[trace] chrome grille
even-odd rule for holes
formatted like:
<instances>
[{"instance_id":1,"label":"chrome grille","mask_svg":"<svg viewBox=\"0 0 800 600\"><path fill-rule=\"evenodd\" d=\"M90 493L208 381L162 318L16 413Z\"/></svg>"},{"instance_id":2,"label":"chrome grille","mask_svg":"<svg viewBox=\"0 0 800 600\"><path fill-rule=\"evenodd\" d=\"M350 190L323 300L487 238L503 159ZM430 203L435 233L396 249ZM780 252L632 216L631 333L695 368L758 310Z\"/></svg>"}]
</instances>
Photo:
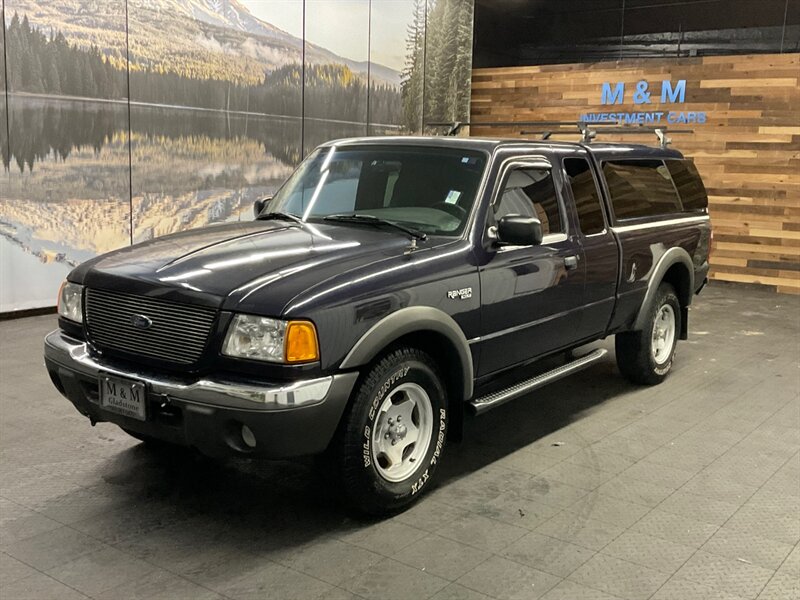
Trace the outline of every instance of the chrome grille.
<instances>
[{"instance_id":1,"label":"chrome grille","mask_svg":"<svg viewBox=\"0 0 800 600\"><path fill-rule=\"evenodd\" d=\"M194 364L200 357L207 342L217 313L216 309L98 289L88 288L86 292L86 304L85 311L87 332L92 343L101 351L116 351L183 364ZM135 315L145 316L150 322L149 328L134 327Z\"/></svg>"}]
</instances>

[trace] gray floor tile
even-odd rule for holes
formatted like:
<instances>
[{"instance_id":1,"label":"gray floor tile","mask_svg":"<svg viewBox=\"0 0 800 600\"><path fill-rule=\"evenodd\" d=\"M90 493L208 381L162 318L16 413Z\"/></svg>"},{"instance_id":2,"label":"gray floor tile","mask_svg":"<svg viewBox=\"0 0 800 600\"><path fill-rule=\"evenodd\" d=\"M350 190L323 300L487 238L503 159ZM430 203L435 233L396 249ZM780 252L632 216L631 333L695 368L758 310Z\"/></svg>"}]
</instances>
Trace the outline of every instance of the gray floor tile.
<instances>
[{"instance_id":1,"label":"gray floor tile","mask_svg":"<svg viewBox=\"0 0 800 600\"><path fill-rule=\"evenodd\" d=\"M272 555L273 561L331 584L337 585L362 573L383 559L383 556L372 551L332 538L326 538L286 550Z\"/></svg>"},{"instance_id":2,"label":"gray floor tile","mask_svg":"<svg viewBox=\"0 0 800 600\"><path fill-rule=\"evenodd\" d=\"M628 502L599 493L594 491L567 508L567 512L573 513L585 518L589 518L607 522L618 526L628 528L651 510L645 506Z\"/></svg>"},{"instance_id":3,"label":"gray floor tile","mask_svg":"<svg viewBox=\"0 0 800 600\"><path fill-rule=\"evenodd\" d=\"M451 583L431 597L431 600L490 600L490 597L471 589L465 587L457 583Z\"/></svg>"},{"instance_id":4,"label":"gray floor tile","mask_svg":"<svg viewBox=\"0 0 800 600\"><path fill-rule=\"evenodd\" d=\"M660 447L660 443L648 442L640 440L627 438L617 434L613 434L595 443L590 447L597 452L605 452L623 455L635 460L639 460L649 455Z\"/></svg>"},{"instance_id":5,"label":"gray floor tile","mask_svg":"<svg viewBox=\"0 0 800 600\"><path fill-rule=\"evenodd\" d=\"M0 511L0 542L2 546L60 528L62 524L39 513L6 500L5 504Z\"/></svg>"},{"instance_id":6,"label":"gray floor tile","mask_svg":"<svg viewBox=\"0 0 800 600\"><path fill-rule=\"evenodd\" d=\"M800 574L778 571L770 580L758 596L758 600L783 600L800 598Z\"/></svg>"},{"instance_id":7,"label":"gray floor tile","mask_svg":"<svg viewBox=\"0 0 800 600\"><path fill-rule=\"evenodd\" d=\"M624 471L635 464L635 460L625 455L608 452L601 452L594 449L594 447L590 447L580 451L566 459L567 462L588 468L608 472L613 474L617 474Z\"/></svg>"},{"instance_id":8,"label":"gray floor tile","mask_svg":"<svg viewBox=\"0 0 800 600\"><path fill-rule=\"evenodd\" d=\"M392 557L396 560L425 572L451 581L455 580L490 557L490 553L437 535L432 534L404 548Z\"/></svg>"},{"instance_id":9,"label":"gray floor tile","mask_svg":"<svg viewBox=\"0 0 800 600\"><path fill-rule=\"evenodd\" d=\"M678 489L691 479L697 472L693 470L688 470L651 462L645 458L622 472L622 474L633 479L655 484L674 489Z\"/></svg>"},{"instance_id":10,"label":"gray floor tile","mask_svg":"<svg viewBox=\"0 0 800 600\"><path fill-rule=\"evenodd\" d=\"M429 598L448 585L448 581L391 559L385 559L372 567L366 572L343 583L341 587L364 598L380 598L384 600L405 600L409 598Z\"/></svg>"},{"instance_id":11,"label":"gray floor tile","mask_svg":"<svg viewBox=\"0 0 800 600\"><path fill-rule=\"evenodd\" d=\"M501 495L488 503L478 511L481 515L516 526L532 530L559 512L559 509L544 503L522 496L518 493L510 493Z\"/></svg>"},{"instance_id":12,"label":"gray floor tile","mask_svg":"<svg viewBox=\"0 0 800 600\"><path fill-rule=\"evenodd\" d=\"M542 472L541 477L570 485L574 487L586 490L593 490L607 481L614 475L608 472L575 464L565 461Z\"/></svg>"},{"instance_id":13,"label":"gray floor tile","mask_svg":"<svg viewBox=\"0 0 800 600\"><path fill-rule=\"evenodd\" d=\"M5 547L4 551L13 557L41 571L55 567L75 559L81 556L106 547L103 543L65 526L18 541L13 542Z\"/></svg>"},{"instance_id":14,"label":"gray floor tile","mask_svg":"<svg viewBox=\"0 0 800 600\"><path fill-rule=\"evenodd\" d=\"M540 571L500 557L492 557L460 578L457 582L466 587L500 600L525 600L539 598L552 588L560 581L559 577Z\"/></svg>"},{"instance_id":15,"label":"gray floor tile","mask_svg":"<svg viewBox=\"0 0 800 600\"><path fill-rule=\"evenodd\" d=\"M726 527L748 534L776 540L786 544L796 545L800 539L800 520L796 519L796 514L782 511L771 511L755 506L749 506L745 505L736 512L726 523Z\"/></svg>"},{"instance_id":16,"label":"gray floor tile","mask_svg":"<svg viewBox=\"0 0 800 600\"><path fill-rule=\"evenodd\" d=\"M713 499L685 492L681 489L677 491L658 505L658 509L663 511L709 523L721 525L727 521L739 508L738 504Z\"/></svg>"},{"instance_id":17,"label":"gray floor tile","mask_svg":"<svg viewBox=\"0 0 800 600\"><path fill-rule=\"evenodd\" d=\"M557 481L548 479L540 475L532 478L529 484L517 490L519 494L530 499L561 509L565 508L584 496L588 493L588 491L574 486Z\"/></svg>"},{"instance_id":18,"label":"gray floor tile","mask_svg":"<svg viewBox=\"0 0 800 600\"><path fill-rule=\"evenodd\" d=\"M75 590L40 572L38 572L3 587L1 597L16 600L85 600L89 597Z\"/></svg>"},{"instance_id":19,"label":"gray floor tile","mask_svg":"<svg viewBox=\"0 0 800 600\"><path fill-rule=\"evenodd\" d=\"M361 597L341 588L333 588L327 592L322 595L318 600L361 600Z\"/></svg>"},{"instance_id":20,"label":"gray floor tile","mask_svg":"<svg viewBox=\"0 0 800 600\"><path fill-rule=\"evenodd\" d=\"M423 497L420 502L414 505L409 509L394 517L394 520L410 525L422 531L431 531L441 527L467 514L465 510L450 505L435 501L432 497Z\"/></svg>"},{"instance_id":21,"label":"gray floor tile","mask_svg":"<svg viewBox=\"0 0 800 600\"><path fill-rule=\"evenodd\" d=\"M594 551L577 545L533 532L514 542L502 552L506 558L561 577L566 577L594 555Z\"/></svg>"},{"instance_id":22,"label":"gray floor tile","mask_svg":"<svg viewBox=\"0 0 800 600\"><path fill-rule=\"evenodd\" d=\"M719 528L717 525L705 523L681 516L654 509L631 527L633 530L681 544L698 548L704 544Z\"/></svg>"},{"instance_id":23,"label":"gray floor tile","mask_svg":"<svg viewBox=\"0 0 800 600\"><path fill-rule=\"evenodd\" d=\"M705 584L689 580L674 576L662 586L654 596L652 596L652 600L744 600L739 596L734 595L719 589L715 589Z\"/></svg>"},{"instance_id":24,"label":"gray floor tile","mask_svg":"<svg viewBox=\"0 0 800 600\"><path fill-rule=\"evenodd\" d=\"M614 557L668 573L672 573L678 570L695 551L693 547L683 545L656 537L632 531L627 531L603 548L602 553Z\"/></svg>"},{"instance_id":25,"label":"gray floor tile","mask_svg":"<svg viewBox=\"0 0 800 600\"><path fill-rule=\"evenodd\" d=\"M631 478L623 473L606 482L597 489L599 493L628 502L650 507L655 507L673 492L671 488L664 486Z\"/></svg>"},{"instance_id":26,"label":"gray floor tile","mask_svg":"<svg viewBox=\"0 0 800 600\"><path fill-rule=\"evenodd\" d=\"M96 600L223 600L223 596L211 590L162 569L152 572L143 578L130 581L92 596Z\"/></svg>"},{"instance_id":27,"label":"gray floor tile","mask_svg":"<svg viewBox=\"0 0 800 600\"><path fill-rule=\"evenodd\" d=\"M403 548L424 537L427 533L417 528L396 521L386 520L342 534L336 536L343 541L384 556L391 556Z\"/></svg>"},{"instance_id":28,"label":"gray floor tile","mask_svg":"<svg viewBox=\"0 0 800 600\"><path fill-rule=\"evenodd\" d=\"M91 597L95 596L111 588L133 581L144 579L157 568L152 565L135 558L112 547L106 547L81 556L75 559L47 570L47 574L61 582Z\"/></svg>"},{"instance_id":29,"label":"gray floor tile","mask_svg":"<svg viewBox=\"0 0 800 600\"><path fill-rule=\"evenodd\" d=\"M501 551L510 544L528 533L527 529L511 525L485 517L477 515L467 515L436 531L437 535L483 550L496 553Z\"/></svg>"},{"instance_id":30,"label":"gray floor tile","mask_svg":"<svg viewBox=\"0 0 800 600\"><path fill-rule=\"evenodd\" d=\"M309 576L275 563L265 562L259 569L244 576L227 581L209 585L222 595L237 600L283 600L287 598L302 598L310 600L318 600L325 594L332 590L333 586Z\"/></svg>"},{"instance_id":31,"label":"gray floor tile","mask_svg":"<svg viewBox=\"0 0 800 600\"><path fill-rule=\"evenodd\" d=\"M542 600L616 600L619 598L596 589L587 587L575 582L568 580L563 580L542 597Z\"/></svg>"},{"instance_id":32,"label":"gray floor tile","mask_svg":"<svg viewBox=\"0 0 800 600\"><path fill-rule=\"evenodd\" d=\"M569 579L576 582L626 599L637 600L648 598L658 590L668 578L668 574L612 557L598 554L570 575Z\"/></svg>"},{"instance_id":33,"label":"gray floor tile","mask_svg":"<svg viewBox=\"0 0 800 600\"><path fill-rule=\"evenodd\" d=\"M7 585L36 573L37 571L31 567L23 563L3 552L0 552L0 591Z\"/></svg>"},{"instance_id":34,"label":"gray floor tile","mask_svg":"<svg viewBox=\"0 0 800 600\"><path fill-rule=\"evenodd\" d=\"M508 455L497 461L496 464L511 469L517 470L532 475L537 475L563 461L563 458L551 456L531 451L527 448L523 448Z\"/></svg>"},{"instance_id":35,"label":"gray floor tile","mask_svg":"<svg viewBox=\"0 0 800 600\"><path fill-rule=\"evenodd\" d=\"M774 571L735 559L722 557L700 550L688 560L686 564L676 573L678 577L701 583L720 590L746 598L755 598L773 575Z\"/></svg>"},{"instance_id":36,"label":"gray floor tile","mask_svg":"<svg viewBox=\"0 0 800 600\"><path fill-rule=\"evenodd\" d=\"M705 551L729 558L745 560L768 569L777 569L783 562L792 550L792 546L778 541L724 527L721 527L701 549Z\"/></svg>"},{"instance_id":37,"label":"gray floor tile","mask_svg":"<svg viewBox=\"0 0 800 600\"><path fill-rule=\"evenodd\" d=\"M615 525L601 521L582 517L572 513L562 512L535 529L539 533L594 550L599 550L622 533L624 529Z\"/></svg>"}]
</instances>

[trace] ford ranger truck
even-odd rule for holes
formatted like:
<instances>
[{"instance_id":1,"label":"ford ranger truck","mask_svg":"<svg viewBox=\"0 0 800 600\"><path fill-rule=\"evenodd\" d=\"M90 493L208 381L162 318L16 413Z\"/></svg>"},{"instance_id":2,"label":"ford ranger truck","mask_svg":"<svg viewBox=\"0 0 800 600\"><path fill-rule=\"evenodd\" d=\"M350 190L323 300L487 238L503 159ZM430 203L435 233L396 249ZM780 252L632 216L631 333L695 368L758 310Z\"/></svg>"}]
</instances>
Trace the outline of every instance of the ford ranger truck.
<instances>
[{"instance_id":1,"label":"ford ranger truck","mask_svg":"<svg viewBox=\"0 0 800 600\"><path fill-rule=\"evenodd\" d=\"M639 145L435 137L384 137L333 141L317 148L271 198L257 202L254 221L220 224L170 235L97 256L71 271L58 294L59 328L45 337L45 363L54 386L92 423L111 422L142 441L193 447L210 456L232 455L273 458L323 453L336 468L343 492L352 505L368 513L389 513L409 505L430 485L448 440L458 439L465 412L480 414L599 361L607 351L580 347L614 334L619 371L636 384L659 384L671 371L677 340L687 338L689 304L706 282L711 234L706 191L693 163L676 150Z\"/></svg>"}]
</instances>

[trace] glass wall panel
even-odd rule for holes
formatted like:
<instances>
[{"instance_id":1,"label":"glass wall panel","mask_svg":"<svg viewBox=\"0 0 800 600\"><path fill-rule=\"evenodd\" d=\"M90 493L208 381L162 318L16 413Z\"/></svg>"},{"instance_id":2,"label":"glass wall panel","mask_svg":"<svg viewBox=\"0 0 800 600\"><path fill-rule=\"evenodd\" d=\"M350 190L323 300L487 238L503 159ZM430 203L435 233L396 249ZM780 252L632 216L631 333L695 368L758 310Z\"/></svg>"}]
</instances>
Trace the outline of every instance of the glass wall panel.
<instances>
[{"instance_id":1,"label":"glass wall panel","mask_svg":"<svg viewBox=\"0 0 800 600\"><path fill-rule=\"evenodd\" d=\"M360 136L367 133L367 91L369 71L369 0L305 0L305 87L304 110L304 153L309 153L316 145L334 138Z\"/></svg>"},{"instance_id":2,"label":"glass wall panel","mask_svg":"<svg viewBox=\"0 0 800 600\"><path fill-rule=\"evenodd\" d=\"M0 197L0 243L2 270L0 285L0 312L53 305L60 282L71 268L92 256L130 243L128 120L126 79L125 0L54 2L41 3L30 0L6 0L4 5L8 98L8 138L4 156L2 193Z\"/></svg>"},{"instance_id":3,"label":"glass wall panel","mask_svg":"<svg viewBox=\"0 0 800 600\"><path fill-rule=\"evenodd\" d=\"M441 122L468 121L471 89L473 0L428 0L425 35L424 102L424 123Z\"/></svg>"},{"instance_id":4,"label":"glass wall panel","mask_svg":"<svg viewBox=\"0 0 800 600\"><path fill-rule=\"evenodd\" d=\"M131 75L132 199L135 242L177 231L222 221L251 220L253 200L275 191L300 157L302 34L302 2L248 1L211 3L199 8L140 0L129 0ZM288 31L270 22L274 20L295 32Z\"/></svg>"},{"instance_id":5,"label":"glass wall panel","mask_svg":"<svg viewBox=\"0 0 800 600\"><path fill-rule=\"evenodd\" d=\"M424 59L425 0L372 0L370 11L370 80L369 111L370 135L420 132L422 128L422 102Z\"/></svg>"}]
</instances>

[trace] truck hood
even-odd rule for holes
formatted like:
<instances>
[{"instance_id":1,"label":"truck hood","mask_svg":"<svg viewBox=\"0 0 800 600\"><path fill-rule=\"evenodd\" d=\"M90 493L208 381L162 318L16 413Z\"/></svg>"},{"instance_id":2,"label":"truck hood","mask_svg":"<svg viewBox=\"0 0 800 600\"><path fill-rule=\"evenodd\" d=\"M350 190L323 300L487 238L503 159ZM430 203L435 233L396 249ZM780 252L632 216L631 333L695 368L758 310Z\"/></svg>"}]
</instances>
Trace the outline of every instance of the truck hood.
<instances>
[{"instance_id":1,"label":"truck hood","mask_svg":"<svg viewBox=\"0 0 800 600\"><path fill-rule=\"evenodd\" d=\"M388 258L401 256L409 244L408 238L400 233L361 225L328 224L297 224L280 221L256 221L212 226L167 236L99 256L79 266L70 276L70 280L90 286L224 308L235 308L241 300L258 291L260 299L268 298L265 306L260 307L264 314L279 314L288 301L304 290L342 272L365 267ZM436 247L437 242L430 238L420 246ZM277 293L262 293L270 287ZM440 239L439 243L452 240Z\"/></svg>"}]
</instances>

